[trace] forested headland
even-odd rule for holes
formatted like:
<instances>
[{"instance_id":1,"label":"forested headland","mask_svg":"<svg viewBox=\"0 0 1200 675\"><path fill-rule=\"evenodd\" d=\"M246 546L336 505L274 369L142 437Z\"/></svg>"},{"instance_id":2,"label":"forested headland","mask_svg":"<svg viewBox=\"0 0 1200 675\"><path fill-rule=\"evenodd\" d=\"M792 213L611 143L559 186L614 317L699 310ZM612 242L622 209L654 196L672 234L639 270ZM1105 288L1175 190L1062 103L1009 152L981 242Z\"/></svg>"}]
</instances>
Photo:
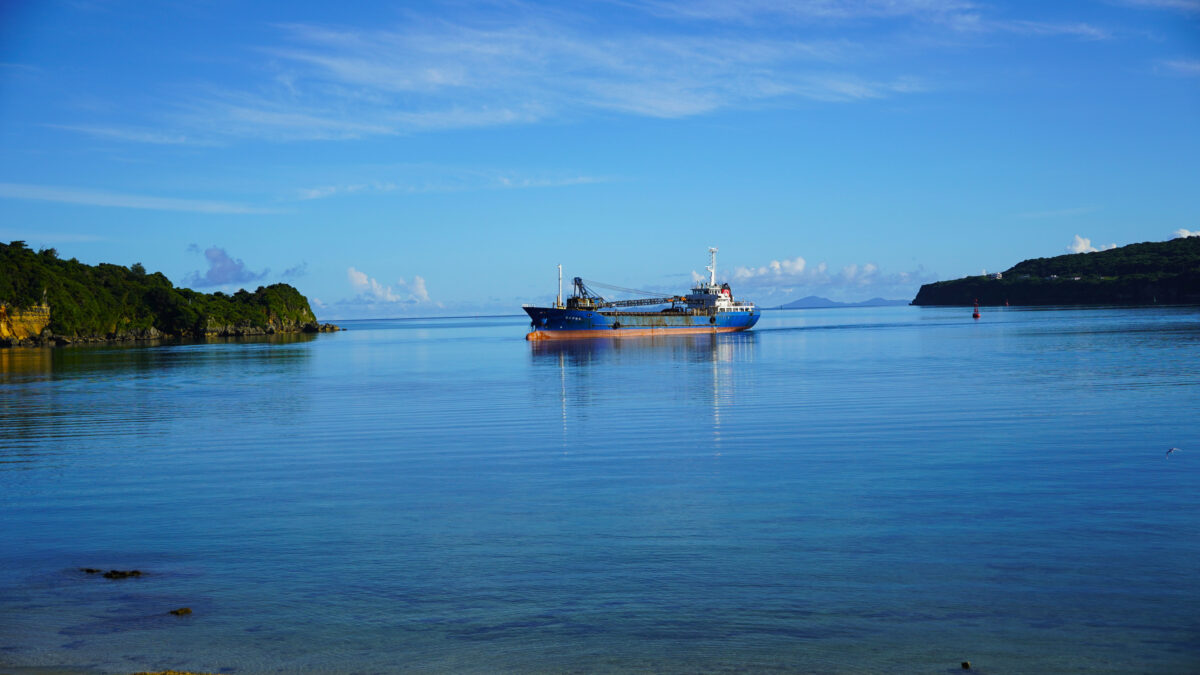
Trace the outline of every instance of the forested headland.
<instances>
[{"instance_id":1,"label":"forested headland","mask_svg":"<svg viewBox=\"0 0 1200 675\"><path fill-rule=\"evenodd\" d=\"M128 267L103 263L95 266L60 258L55 248L31 250L22 240L0 245L0 346L51 344L101 340L131 340L178 337L231 336L338 330L334 325L318 323L307 299L293 287L283 283L260 287L254 291L203 293L186 288L178 288L161 272L148 273L140 263Z\"/></svg>"},{"instance_id":2,"label":"forested headland","mask_svg":"<svg viewBox=\"0 0 1200 675\"><path fill-rule=\"evenodd\" d=\"M999 274L974 276L922 285L912 305L972 305L976 300L982 305L1089 305L1200 304L1200 237L1185 237L1162 242L1145 242L1108 250L1026 260Z\"/></svg>"}]
</instances>

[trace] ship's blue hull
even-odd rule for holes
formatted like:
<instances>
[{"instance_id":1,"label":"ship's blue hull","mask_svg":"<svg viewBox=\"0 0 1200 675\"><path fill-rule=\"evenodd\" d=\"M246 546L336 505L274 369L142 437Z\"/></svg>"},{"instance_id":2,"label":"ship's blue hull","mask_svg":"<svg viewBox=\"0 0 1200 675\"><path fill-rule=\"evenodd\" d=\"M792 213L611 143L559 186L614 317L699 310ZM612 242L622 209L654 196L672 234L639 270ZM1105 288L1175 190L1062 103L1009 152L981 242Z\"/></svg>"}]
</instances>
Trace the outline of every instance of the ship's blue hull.
<instances>
[{"instance_id":1,"label":"ship's blue hull","mask_svg":"<svg viewBox=\"0 0 1200 675\"><path fill-rule=\"evenodd\" d=\"M529 340L601 337L628 337L663 334L682 334L732 332L750 329L760 317L758 310L719 312L631 312L586 310L545 307L524 307L532 322L532 332L527 335Z\"/></svg>"}]
</instances>

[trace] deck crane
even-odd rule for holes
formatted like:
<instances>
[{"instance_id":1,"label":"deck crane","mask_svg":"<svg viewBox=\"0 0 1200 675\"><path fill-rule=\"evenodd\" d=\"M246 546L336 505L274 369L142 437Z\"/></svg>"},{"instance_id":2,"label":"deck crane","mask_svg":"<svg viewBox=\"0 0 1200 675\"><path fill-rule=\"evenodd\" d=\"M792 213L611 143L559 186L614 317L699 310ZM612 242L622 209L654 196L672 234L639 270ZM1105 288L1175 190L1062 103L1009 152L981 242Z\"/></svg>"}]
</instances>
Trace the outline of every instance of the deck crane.
<instances>
[{"instance_id":1,"label":"deck crane","mask_svg":"<svg viewBox=\"0 0 1200 675\"><path fill-rule=\"evenodd\" d=\"M574 293L567 300L567 309L592 310L613 307L627 307L656 305L686 301L683 296L655 297L636 299L610 301L597 294L588 287L582 278L576 276L573 280ZM618 287L593 281L589 281L588 283L618 291L647 294L649 292Z\"/></svg>"}]
</instances>

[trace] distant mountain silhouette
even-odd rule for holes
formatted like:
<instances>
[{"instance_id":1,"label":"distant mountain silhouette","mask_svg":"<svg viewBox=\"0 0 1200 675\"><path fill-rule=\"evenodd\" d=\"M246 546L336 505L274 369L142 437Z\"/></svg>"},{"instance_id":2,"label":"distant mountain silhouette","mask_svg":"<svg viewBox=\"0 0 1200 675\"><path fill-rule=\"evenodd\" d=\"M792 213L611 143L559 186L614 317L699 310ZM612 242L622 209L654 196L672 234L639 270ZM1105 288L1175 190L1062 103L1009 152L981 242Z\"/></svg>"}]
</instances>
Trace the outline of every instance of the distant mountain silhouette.
<instances>
[{"instance_id":1,"label":"distant mountain silhouette","mask_svg":"<svg viewBox=\"0 0 1200 675\"><path fill-rule=\"evenodd\" d=\"M890 300L877 297L865 301L848 303L830 300L826 298L815 296L809 296L781 305L778 309L810 309L833 308L866 307L897 306L910 304L908 300Z\"/></svg>"}]
</instances>

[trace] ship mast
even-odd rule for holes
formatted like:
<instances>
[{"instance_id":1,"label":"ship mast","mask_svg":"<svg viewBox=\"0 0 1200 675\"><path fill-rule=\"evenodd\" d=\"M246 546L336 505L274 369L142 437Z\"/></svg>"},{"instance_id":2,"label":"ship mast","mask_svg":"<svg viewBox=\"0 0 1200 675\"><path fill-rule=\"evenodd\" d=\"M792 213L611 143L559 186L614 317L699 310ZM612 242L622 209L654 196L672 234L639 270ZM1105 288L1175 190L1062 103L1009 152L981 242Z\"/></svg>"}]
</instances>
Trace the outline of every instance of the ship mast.
<instances>
[{"instance_id":1,"label":"ship mast","mask_svg":"<svg viewBox=\"0 0 1200 675\"><path fill-rule=\"evenodd\" d=\"M556 300L556 308L563 308L562 299L562 265L558 263L557 267L558 271L558 294Z\"/></svg>"},{"instance_id":2,"label":"ship mast","mask_svg":"<svg viewBox=\"0 0 1200 675\"><path fill-rule=\"evenodd\" d=\"M710 265L705 268L710 272L710 286L716 286L715 275L715 271L716 267L715 260L718 249L715 247L709 247L708 250L710 254Z\"/></svg>"}]
</instances>

